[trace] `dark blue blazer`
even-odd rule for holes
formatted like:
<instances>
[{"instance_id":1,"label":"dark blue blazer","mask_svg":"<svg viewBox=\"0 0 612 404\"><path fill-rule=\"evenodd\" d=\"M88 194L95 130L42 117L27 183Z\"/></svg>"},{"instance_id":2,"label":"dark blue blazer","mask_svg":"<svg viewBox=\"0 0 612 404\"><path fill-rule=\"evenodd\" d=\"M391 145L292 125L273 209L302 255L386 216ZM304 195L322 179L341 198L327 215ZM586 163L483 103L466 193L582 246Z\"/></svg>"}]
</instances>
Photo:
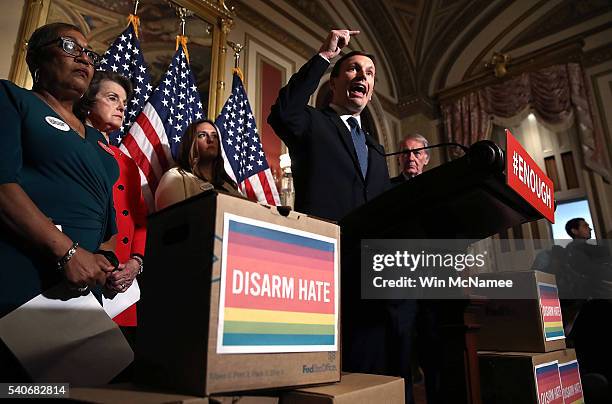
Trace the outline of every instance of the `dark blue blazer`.
<instances>
[{"instance_id":1,"label":"dark blue blazer","mask_svg":"<svg viewBox=\"0 0 612 404\"><path fill-rule=\"evenodd\" d=\"M361 172L350 132L337 113L330 107L320 110L307 105L311 95L315 92L321 78L329 66L329 62L316 55L292 76L288 84L280 90L278 98L267 121L288 147L292 163L292 170L296 192L295 199L295 210L320 217L337 221L354 209L370 200L390 187L388 171L383 148L374 138L366 133L366 142L368 146L368 169L365 179Z\"/></svg>"}]
</instances>

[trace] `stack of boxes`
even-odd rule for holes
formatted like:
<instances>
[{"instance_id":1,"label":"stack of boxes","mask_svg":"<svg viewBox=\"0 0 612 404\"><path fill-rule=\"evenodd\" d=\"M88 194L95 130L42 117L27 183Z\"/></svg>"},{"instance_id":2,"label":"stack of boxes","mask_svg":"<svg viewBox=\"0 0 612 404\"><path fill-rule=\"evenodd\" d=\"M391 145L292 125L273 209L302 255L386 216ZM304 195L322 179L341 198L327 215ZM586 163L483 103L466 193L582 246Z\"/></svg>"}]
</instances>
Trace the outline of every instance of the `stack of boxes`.
<instances>
[{"instance_id":1,"label":"stack of boxes","mask_svg":"<svg viewBox=\"0 0 612 404\"><path fill-rule=\"evenodd\" d=\"M234 402L237 395L242 403L335 403L347 399L354 403L382 402L404 403L404 379L385 376L353 374L340 375L340 298L339 293L340 229L336 224L215 192L207 192L149 216L146 253L147 269L142 280L142 291L135 364L136 384L147 387L136 392L133 386L123 387L126 394L149 394L153 391L171 391L185 396L168 397L162 394L157 401L149 396L149 402ZM95 399L97 389L77 390L70 395L89 402L112 402L122 387L113 386L106 389ZM266 389L264 396L244 392ZM301 390L295 387L319 385Z\"/></svg>"},{"instance_id":2,"label":"stack of boxes","mask_svg":"<svg viewBox=\"0 0 612 404\"><path fill-rule=\"evenodd\" d=\"M187 395L169 392L159 392L151 388L131 385L111 385L101 388L70 388L70 399L82 403L117 404L229 404L373 404L400 404L404 402L404 386L403 379L395 377L387 376L351 373L343 374L341 382L325 384L313 387L306 387L293 389L231 394L227 393L204 397Z\"/></svg>"},{"instance_id":3,"label":"stack of boxes","mask_svg":"<svg viewBox=\"0 0 612 404\"><path fill-rule=\"evenodd\" d=\"M535 271L488 274L488 278L511 279L516 289L535 297L531 299L489 299L485 306L478 337L479 361L483 402L499 404L506 403L566 404L583 403L582 388L575 351L566 348L560 304L554 275Z\"/></svg>"}]
</instances>

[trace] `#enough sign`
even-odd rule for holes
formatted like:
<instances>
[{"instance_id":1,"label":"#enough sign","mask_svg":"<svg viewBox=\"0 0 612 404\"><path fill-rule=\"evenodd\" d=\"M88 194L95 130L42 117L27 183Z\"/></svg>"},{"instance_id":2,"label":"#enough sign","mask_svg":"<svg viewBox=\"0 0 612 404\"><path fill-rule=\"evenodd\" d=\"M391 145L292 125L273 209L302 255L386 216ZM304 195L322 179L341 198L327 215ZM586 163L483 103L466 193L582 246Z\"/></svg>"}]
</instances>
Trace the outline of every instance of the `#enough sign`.
<instances>
[{"instance_id":1,"label":"#enough sign","mask_svg":"<svg viewBox=\"0 0 612 404\"><path fill-rule=\"evenodd\" d=\"M511 133L510 131L506 129L506 160L507 184L552 223L554 223L554 190L552 181L535 162Z\"/></svg>"}]
</instances>

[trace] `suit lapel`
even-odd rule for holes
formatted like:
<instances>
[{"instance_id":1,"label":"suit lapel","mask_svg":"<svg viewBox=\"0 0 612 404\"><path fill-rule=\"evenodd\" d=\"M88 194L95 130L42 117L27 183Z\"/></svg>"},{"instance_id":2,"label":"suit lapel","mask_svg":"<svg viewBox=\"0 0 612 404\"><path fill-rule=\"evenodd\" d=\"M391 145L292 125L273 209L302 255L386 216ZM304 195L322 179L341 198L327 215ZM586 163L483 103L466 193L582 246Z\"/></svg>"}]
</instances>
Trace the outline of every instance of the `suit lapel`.
<instances>
[{"instance_id":1,"label":"suit lapel","mask_svg":"<svg viewBox=\"0 0 612 404\"><path fill-rule=\"evenodd\" d=\"M337 113L332 109L328 107L322 111L329 117L329 118L337 128L337 132L347 152L351 158L355 167L355 168L360 175L363 180L365 180L362 175L354 144L349 130L344 123Z\"/></svg>"}]
</instances>

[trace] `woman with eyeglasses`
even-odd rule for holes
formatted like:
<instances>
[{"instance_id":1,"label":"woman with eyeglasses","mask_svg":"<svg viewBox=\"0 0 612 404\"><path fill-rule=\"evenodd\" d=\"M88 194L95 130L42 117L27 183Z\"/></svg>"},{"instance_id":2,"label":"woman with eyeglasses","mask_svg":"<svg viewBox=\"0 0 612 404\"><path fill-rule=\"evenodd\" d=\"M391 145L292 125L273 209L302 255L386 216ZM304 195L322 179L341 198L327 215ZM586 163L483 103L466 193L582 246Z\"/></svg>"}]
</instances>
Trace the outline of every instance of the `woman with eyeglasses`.
<instances>
[{"instance_id":1,"label":"woman with eyeglasses","mask_svg":"<svg viewBox=\"0 0 612 404\"><path fill-rule=\"evenodd\" d=\"M229 193L236 196L241 196L234 181L227 173L224 168L224 163L220 149L219 131L213 121L207 119L193 122L185 131L181 140L177 162L177 166L166 172L162 177L155 194L155 207L158 211L164 208L210 189L215 189Z\"/></svg>"},{"instance_id":2,"label":"woman with eyeglasses","mask_svg":"<svg viewBox=\"0 0 612 404\"><path fill-rule=\"evenodd\" d=\"M52 23L36 29L28 42L26 61L33 79L33 88L30 92L5 80L0 80L0 118L2 122L0 160L0 318L52 286L62 283L75 294L86 292L90 288L99 299L102 286L116 266L101 253L96 253L104 241L109 239L116 230L112 196L112 188L119 174L117 164L103 135L93 128L85 126L73 113L73 106L87 90L100 57L89 48L85 36L76 26L62 23Z\"/></svg>"},{"instance_id":3,"label":"woman with eyeglasses","mask_svg":"<svg viewBox=\"0 0 612 404\"><path fill-rule=\"evenodd\" d=\"M115 293L124 293L143 270L144 253L146 238L146 224L147 208L142 194L139 169L134 161L117 147L109 145L119 168L119 178L113 188L113 196L117 228L115 252L120 263L119 270L111 273L107 279L106 289ZM106 71L96 71L87 91L75 106L75 114L87 124L101 131L107 140L110 133L119 129L122 125L127 101L131 97L132 87L130 81L120 74ZM112 319L122 327L134 327L138 324L135 304ZM122 328L129 340L133 340L133 328Z\"/></svg>"}]
</instances>

